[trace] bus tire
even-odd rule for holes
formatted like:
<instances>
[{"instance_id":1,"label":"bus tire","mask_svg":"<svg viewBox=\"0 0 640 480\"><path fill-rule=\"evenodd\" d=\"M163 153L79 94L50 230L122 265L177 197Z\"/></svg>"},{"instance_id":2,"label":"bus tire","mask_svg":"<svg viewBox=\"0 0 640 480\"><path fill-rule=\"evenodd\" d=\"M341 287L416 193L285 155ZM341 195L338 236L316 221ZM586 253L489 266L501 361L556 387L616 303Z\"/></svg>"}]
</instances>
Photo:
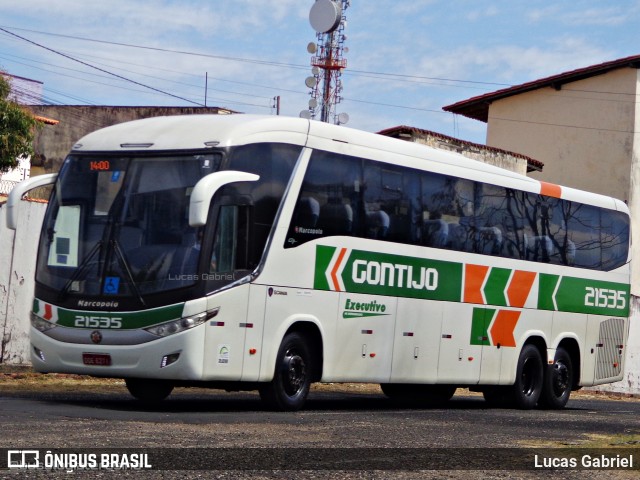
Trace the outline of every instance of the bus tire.
<instances>
[{"instance_id":1,"label":"bus tire","mask_svg":"<svg viewBox=\"0 0 640 480\"><path fill-rule=\"evenodd\" d=\"M547 366L544 377L544 384L540 400L540 404L543 408L556 409L561 409L565 407L569 399L571 393L573 382L573 371L571 358L567 351L559 347L556 351L553 365Z\"/></svg>"},{"instance_id":2,"label":"bus tire","mask_svg":"<svg viewBox=\"0 0 640 480\"><path fill-rule=\"evenodd\" d=\"M532 344L526 344L522 349L518 361L516 375L516 380L512 388L512 392L513 402L517 408L526 410L535 408L542 392L544 383L544 374L542 357L537 347Z\"/></svg>"},{"instance_id":3,"label":"bus tire","mask_svg":"<svg viewBox=\"0 0 640 480\"><path fill-rule=\"evenodd\" d=\"M308 395L311 383L312 365L312 357L308 346L305 337L295 331L285 336L280 346L277 356L274 377L272 381L261 386L259 390L260 397L270 409L281 411L296 411L302 408Z\"/></svg>"},{"instance_id":4,"label":"bus tire","mask_svg":"<svg viewBox=\"0 0 640 480\"><path fill-rule=\"evenodd\" d=\"M126 386L131 395L136 398L136 399L145 403L156 403L161 401L168 397L174 388L171 383L162 380L148 379L129 378L125 380Z\"/></svg>"}]
</instances>

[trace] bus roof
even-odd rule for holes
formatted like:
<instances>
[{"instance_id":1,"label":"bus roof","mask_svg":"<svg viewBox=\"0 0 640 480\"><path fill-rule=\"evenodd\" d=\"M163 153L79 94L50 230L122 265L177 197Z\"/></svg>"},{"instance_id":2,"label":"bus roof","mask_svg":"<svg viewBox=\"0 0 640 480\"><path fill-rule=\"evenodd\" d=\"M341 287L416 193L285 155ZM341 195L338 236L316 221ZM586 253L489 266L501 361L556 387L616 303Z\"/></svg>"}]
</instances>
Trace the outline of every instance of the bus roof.
<instances>
[{"instance_id":1,"label":"bus roof","mask_svg":"<svg viewBox=\"0 0 640 480\"><path fill-rule=\"evenodd\" d=\"M346 154L361 155L366 151L368 158L420 169L434 170L443 173L511 187L527 191L555 196L584 203L628 212L628 208L622 201L601 195L543 183L529 177L466 157L460 154L355 129L295 117L236 114L224 115L197 114L146 118L118 124L98 130L81 138L71 152L124 152L190 150L212 147L226 147L256 142L283 142L324 149Z\"/></svg>"}]
</instances>

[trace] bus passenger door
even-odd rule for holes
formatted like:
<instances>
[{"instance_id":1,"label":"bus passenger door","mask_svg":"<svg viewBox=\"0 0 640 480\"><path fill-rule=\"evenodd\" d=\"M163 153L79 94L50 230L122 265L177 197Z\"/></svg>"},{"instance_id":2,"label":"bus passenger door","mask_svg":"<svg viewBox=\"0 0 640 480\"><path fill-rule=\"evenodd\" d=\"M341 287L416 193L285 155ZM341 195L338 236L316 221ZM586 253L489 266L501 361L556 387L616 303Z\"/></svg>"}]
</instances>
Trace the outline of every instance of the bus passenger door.
<instances>
[{"instance_id":1,"label":"bus passenger door","mask_svg":"<svg viewBox=\"0 0 640 480\"><path fill-rule=\"evenodd\" d=\"M448 303L444 308L440 338L440 350L438 368L438 383L445 384L477 384L479 380L483 346L471 343L471 338L473 311L473 305L461 303Z\"/></svg>"},{"instance_id":2,"label":"bus passenger door","mask_svg":"<svg viewBox=\"0 0 640 480\"><path fill-rule=\"evenodd\" d=\"M208 310L219 309L217 315L207 321L205 339L204 380L239 380L243 371L245 337L248 325L247 312L249 301L249 285L245 284L219 293L209 297L207 306Z\"/></svg>"}]
</instances>

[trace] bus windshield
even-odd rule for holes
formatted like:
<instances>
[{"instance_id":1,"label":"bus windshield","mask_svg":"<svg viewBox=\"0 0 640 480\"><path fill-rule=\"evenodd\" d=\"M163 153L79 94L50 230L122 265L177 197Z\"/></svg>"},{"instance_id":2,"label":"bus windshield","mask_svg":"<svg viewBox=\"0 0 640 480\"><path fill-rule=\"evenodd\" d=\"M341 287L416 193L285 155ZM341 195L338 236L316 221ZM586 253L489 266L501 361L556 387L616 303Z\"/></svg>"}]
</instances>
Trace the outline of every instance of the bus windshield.
<instances>
[{"instance_id":1,"label":"bus windshield","mask_svg":"<svg viewBox=\"0 0 640 480\"><path fill-rule=\"evenodd\" d=\"M185 155L125 157L105 156L68 156L60 173L44 222L37 262L37 282L66 294L99 295L128 295L137 297L192 285L196 281L202 231L188 225L188 210L191 191L200 178L219 169L222 155L218 153Z\"/></svg>"}]
</instances>

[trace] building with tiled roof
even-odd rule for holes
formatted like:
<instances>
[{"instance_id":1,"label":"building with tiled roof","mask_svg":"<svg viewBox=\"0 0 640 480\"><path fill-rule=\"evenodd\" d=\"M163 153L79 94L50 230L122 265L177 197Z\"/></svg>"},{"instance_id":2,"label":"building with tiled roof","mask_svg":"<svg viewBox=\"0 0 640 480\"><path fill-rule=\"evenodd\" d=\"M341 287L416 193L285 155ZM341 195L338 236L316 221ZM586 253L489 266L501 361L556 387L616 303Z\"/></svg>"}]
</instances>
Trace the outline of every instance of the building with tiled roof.
<instances>
[{"instance_id":1,"label":"building with tiled roof","mask_svg":"<svg viewBox=\"0 0 640 480\"><path fill-rule=\"evenodd\" d=\"M378 134L423 144L436 148L459 153L466 157L523 174L534 171L542 171L544 164L539 161L523 155L505 150L467 141L432 131L406 126L396 126L378 132Z\"/></svg>"}]
</instances>

